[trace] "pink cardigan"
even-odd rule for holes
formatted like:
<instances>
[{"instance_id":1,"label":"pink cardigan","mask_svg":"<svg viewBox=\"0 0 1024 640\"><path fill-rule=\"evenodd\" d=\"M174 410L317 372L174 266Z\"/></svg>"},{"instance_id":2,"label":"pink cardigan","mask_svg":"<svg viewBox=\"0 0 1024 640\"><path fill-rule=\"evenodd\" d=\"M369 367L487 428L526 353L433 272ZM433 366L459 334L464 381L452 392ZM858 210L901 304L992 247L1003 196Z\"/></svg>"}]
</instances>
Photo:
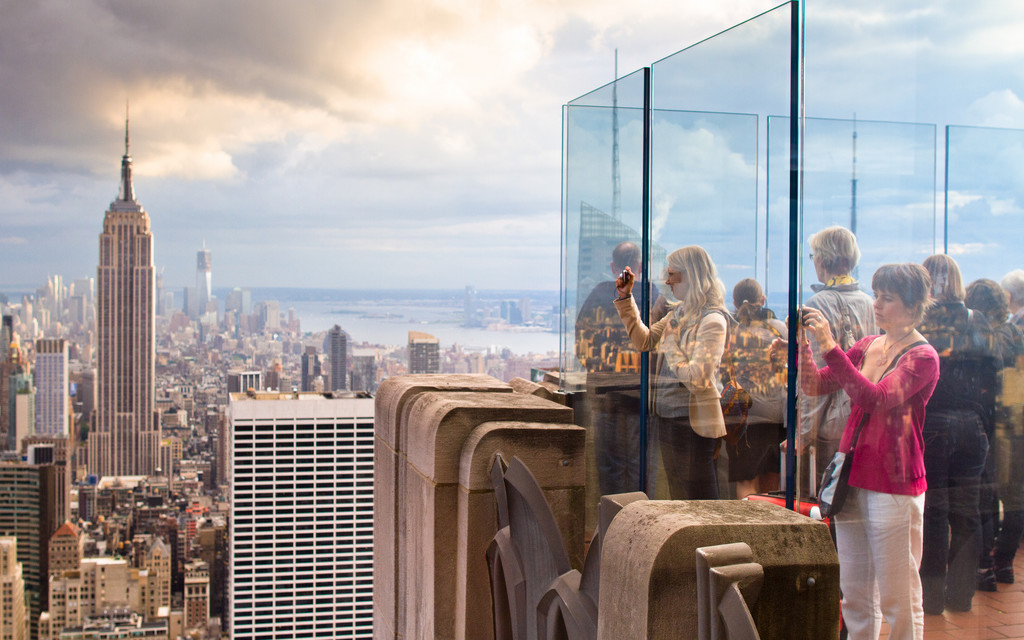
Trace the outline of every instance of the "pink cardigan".
<instances>
[{"instance_id":1,"label":"pink cardigan","mask_svg":"<svg viewBox=\"0 0 1024 640\"><path fill-rule=\"evenodd\" d=\"M916 496L924 493L927 487L923 455L924 446L922 432L925 416L925 408L939 378L939 359L934 347L926 344L915 347L904 354L895 368L877 383L873 383L862 375L859 369L868 347L877 336L867 336L855 343L846 354L838 346L824 354L825 367L817 370L808 345L803 346L801 356L801 388L809 395L822 395L843 388L851 398L851 411L838 450L849 452L854 433L864 414L868 413L870 417L860 433L849 481L850 485L878 492Z\"/></svg>"}]
</instances>

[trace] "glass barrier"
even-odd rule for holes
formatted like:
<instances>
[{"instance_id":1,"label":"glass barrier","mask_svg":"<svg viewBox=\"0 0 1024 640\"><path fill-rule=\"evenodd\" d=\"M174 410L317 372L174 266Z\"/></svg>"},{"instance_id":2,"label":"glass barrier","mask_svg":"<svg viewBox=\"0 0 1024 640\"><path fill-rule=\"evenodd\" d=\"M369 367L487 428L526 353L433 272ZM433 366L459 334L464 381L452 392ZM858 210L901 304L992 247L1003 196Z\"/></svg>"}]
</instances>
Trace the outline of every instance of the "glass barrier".
<instances>
[{"instance_id":1,"label":"glass barrier","mask_svg":"<svg viewBox=\"0 0 1024 640\"><path fill-rule=\"evenodd\" d=\"M1015 366L1006 312L992 305L1001 295L995 282L967 286L977 277L1000 278L1014 261L1001 247L1012 247L1021 225L981 213L982 209L1014 202L1012 175L1021 173L1017 133L986 133L958 125L1019 126L1020 82L1006 71L1024 63L1024 52L1016 44L1021 12L990 0L972 4L969 16L953 3L937 2L916 6L874 3L851 6L827 0L806 4L803 36L806 115L801 158L803 177L801 238L835 222L855 230L861 257L854 275L862 291L879 295L872 309L866 296L847 294L846 306L833 310L830 320L838 339L873 320L880 337L851 349L851 358L869 380L878 380L892 361L901 375L886 378L887 401L885 414L838 394L823 408L801 402L801 424L828 427L816 440L819 470L844 429L850 439L863 412L869 416L858 449L868 456L857 464L872 472L850 480L858 488L850 512L871 518L877 493L902 509L885 527L922 541L919 559L923 609L927 613L970 610L976 588L996 589L993 563L1007 560L993 549L1016 547L1024 515L1021 491L1020 405L1013 397L1019 370ZM830 301L806 290L819 278L824 252L811 241L799 255L805 303ZM898 589L903 598L918 578L888 564L875 566L878 590ZM850 547L873 542L862 531L848 529L840 535L839 558L844 572L857 563ZM850 627L865 623L871 611L843 607ZM929 342L903 360L898 354L920 337ZM872 584L843 584L846 598L856 601L859 590ZM928 382L918 388L900 384L912 375ZM930 300L931 306L919 322L912 311ZM1000 500L1010 531L1000 532ZM923 357L938 355L938 370ZM922 267L926 277L914 285Z\"/></svg>"},{"instance_id":2,"label":"glass barrier","mask_svg":"<svg viewBox=\"0 0 1024 640\"><path fill-rule=\"evenodd\" d=\"M741 497L756 491L778 489L786 387L785 354L771 358L771 343L785 336L785 327L764 304L766 207L760 200L765 192L765 124L768 114L788 113L792 11L788 3L653 64L652 70L652 173L650 237L653 245L672 255L667 263L652 251L650 272L661 275L663 296L671 304L663 313L654 302L650 320L667 313L665 331L653 356L649 405L649 460L652 470L646 491L654 497L699 499ZM722 405L721 395L742 413L741 395L751 400L744 419L724 413L725 426L706 416L706 405Z\"/></svg>"},{"instance_id":3,"label":"glass barrier","mask_svg":"<svg viewBox=\"0 0 1024 640\"><path fill-rule=\"evenodd\" d=\"M599 496L640 489L641 431L640 353L632 347L614 306L616 278L627 266L640 278L644 270L642 257L645 81L642 69L569 103L564 110L563 265L562 379L562 389L573 394L576 422L588 429L587 528L594 526Z\"/></svg>"},{"instance_id":4,"label":"glass barrier","mask_svg":"<svg viewBox=\"0 0 1024 640\"><path fill-rule=\"evenodd\" d=\"M804 8L789 2L651 65L649 94L640 71L566 105L563 217L563 386L573 394L579 422L591 431L594 497L615 484L603 484L616 463L628 468L628 478L656 498L730 498L778 487L783 409L795 411L801 497L817 493L820 474L841 441L864 423L871 471L854 486L916 499L905 504L923 542L922 575L924 611L969 608L975 588L995 589L997 571L1011 563L1024 529L1024 332L1024 279L1021 175L1024 171L1023 88L1011 69L1022 68L1024 50L1014 44L1024 16L993 0L979 0L968 16L950 3L934 3L926 10L872 2L867 6L822 0ZM625 241L641 246L639 317L655 327L660 340L645 361L628 345L620 314L635 323L626 301L594 311L595 322L580 320L590 294L610 302L621 266L611 255ZM918 387L887 391L884 413L841 390L861 388L817 375L832 340L847 351L859 384L897 384L909 371L927 380ZM779 342L792 299L811 310L799 321L808 340L800 384L787 385L796 346ZM791 167L799 168L797 252L790 253ZM733 430L705 418L713 406ZM911 360L900 359L908 346L918 349ZM905 590L907 576L892 580L879 576ZM792 43L801 42L802 55L792 57ZM906 368L890 379L889 366ZM650 124L645 155L645 115Z\"/></svg>"}]
</instances>

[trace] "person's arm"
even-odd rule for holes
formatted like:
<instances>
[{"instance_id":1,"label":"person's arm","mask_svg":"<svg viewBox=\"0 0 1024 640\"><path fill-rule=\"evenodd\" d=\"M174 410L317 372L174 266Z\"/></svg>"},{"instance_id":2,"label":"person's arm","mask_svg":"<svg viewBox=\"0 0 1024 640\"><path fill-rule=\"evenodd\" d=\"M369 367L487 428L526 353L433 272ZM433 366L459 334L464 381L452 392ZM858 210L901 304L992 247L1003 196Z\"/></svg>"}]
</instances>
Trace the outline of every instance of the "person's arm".
<instances>
[{"instance_id":1,"label":"person's arm","mask_svg":"<svg viewBox=\"0 0 1024 640\"><path fill-rule=\"evenodd\" d=\"M934 383L939 374L939 359L933 348L923 345L914 348L904 354L893 371L875 383L866 378L853 364L847 355L837 346L824 354L830 372L849 395L852 402L869 411L877 407L882 407L887 410L900 405L927 386Z\"/></svg>"},{"instance_id":2,"label":"person's arm","mask_svg":"<svg viewBox=\"0 0 1024 640\"><path fill-rule=\"evenodd\" d=\"M632 344L638 351L651 351L656 347L663 333L665 324L668 320L668 316L648 327L644 325L639 316L639 310L632 295L622 299L615 299L614 305L623 323Z\"/></svg>"},{"instance_id":3,"label":"person's arm","mask_svg":"<svg viewBox=\"0 0 1024 640\"><path fill-rule=\"evenodd\" d=\"M830 394L839 388L838 382L833 379L826 367L819 369L813 358L810 346L805 342L800 347L800 361L799 370L801 391L808 396L821 396Z\"/></svg>"},{"instance_id":4,"label":"person's arm","mask_svg":"<svg viewBox=\"0 0 1024 640\"><path fill-rule=\"evenodd\" d=\"M697 327L693 351L688 360L680 349L671 349L666 352L667 363L677 379L685 385L690 391L707 390L715 385L715 374L719 367L724 353L727 323L725 317L718 313L710 313L702 318Z\"/></svg>"}]
</instances>

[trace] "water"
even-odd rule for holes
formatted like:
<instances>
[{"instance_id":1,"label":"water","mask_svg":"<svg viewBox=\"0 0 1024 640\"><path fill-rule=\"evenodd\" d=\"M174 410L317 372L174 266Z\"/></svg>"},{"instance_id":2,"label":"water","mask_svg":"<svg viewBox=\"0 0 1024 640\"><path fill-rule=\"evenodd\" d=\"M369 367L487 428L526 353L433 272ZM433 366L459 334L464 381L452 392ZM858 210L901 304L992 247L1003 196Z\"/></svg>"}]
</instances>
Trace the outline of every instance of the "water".
<instances>
[{"instance_id":1,"label":"water","mask_svg":"<svg viewBox=\"0 0 1024 640\"><path fill-rule=\"evenodd\" d=\"M364 342L376 345L407 345L409 331L418 331L432 335L439 339L443 349L457 343L467 349L507 349L519 355L557 353L559 347L554 312L558 299L558 292L500 292L482 291L478 293L478 306L487 311L493 323L490 327L471 328L462 326L464 309L463 292L404 292L392 291L370 292L322 291L317 293L306 290L277 290L273 292L253 291L253 299L277 299L283 312L291 308L300 319L302 331L315 333L328 330L336 324L348 333L352 342L357 345ZM513 326L497 324L501 300L514 300L519 305L524 299L529 301L529 314L547 326Z\"/></svg>"}]
</instances>

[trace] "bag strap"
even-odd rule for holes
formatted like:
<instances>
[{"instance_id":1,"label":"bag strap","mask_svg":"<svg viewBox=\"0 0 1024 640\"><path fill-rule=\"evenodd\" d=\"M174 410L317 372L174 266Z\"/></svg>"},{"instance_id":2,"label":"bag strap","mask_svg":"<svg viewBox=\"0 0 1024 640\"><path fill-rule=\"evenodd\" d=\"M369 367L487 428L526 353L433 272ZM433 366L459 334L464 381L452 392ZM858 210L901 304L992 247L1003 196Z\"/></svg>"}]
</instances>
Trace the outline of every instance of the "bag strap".
<instances>
[{"instance_id":1,"label":"bag strap","mask_svg":"<svg viewBox=\"0 0 1024 640\"><path fill-rule=\"evenodd\" d=\"M910 350L919 346L928 344L927 340L919 340L907 346L898 353L896 357L892 359L887 367L880 377L879 382L887 375L893 371L902 357ZM864 413L851 441L850 450L855 448L861 432L863 428L866 424L870 415L869 413Z\"/></svg>"}]
</instances>

